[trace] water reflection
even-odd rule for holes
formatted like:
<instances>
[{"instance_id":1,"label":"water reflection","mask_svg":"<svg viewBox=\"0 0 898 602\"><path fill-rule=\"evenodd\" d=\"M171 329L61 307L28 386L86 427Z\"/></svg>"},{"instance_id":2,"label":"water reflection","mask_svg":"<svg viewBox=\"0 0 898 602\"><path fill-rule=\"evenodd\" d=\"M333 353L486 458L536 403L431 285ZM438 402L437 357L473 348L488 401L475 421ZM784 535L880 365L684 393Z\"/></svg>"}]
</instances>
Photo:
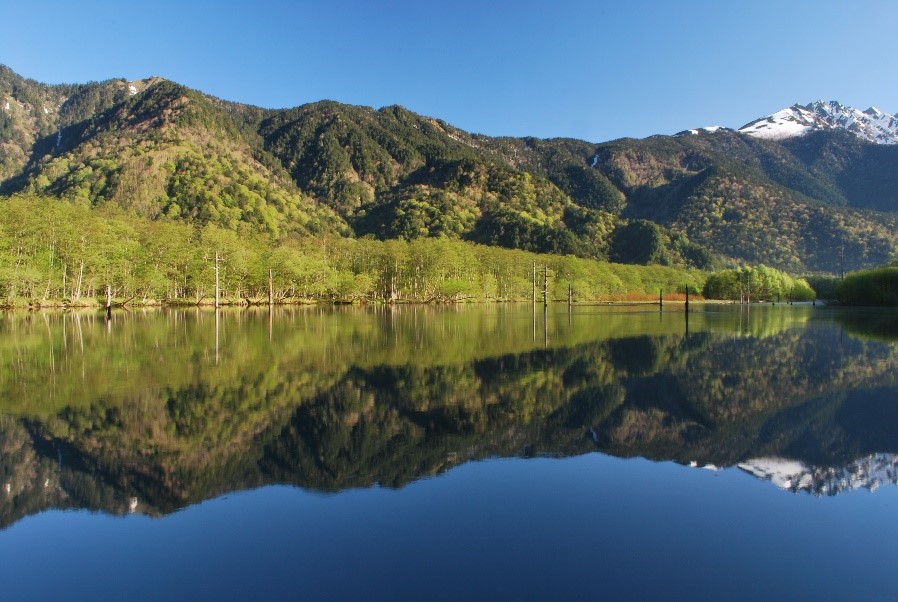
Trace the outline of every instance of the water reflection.
<instances>
[{"instance_id":1,"label":"water reflection","mask_svg":"<svg viewBox=\"0 0 898 602\"><path fill-rule=\"evenodd\" d=\"M102 313L6 314L0 321L0 527L45 508L86 508L115 513L162 514L227 491L283 482L322 491L381 485L396 487L474 459L499 456L566 456L594 451L702 466L735 466L787 489L823 495L895 481L898 446L898 351L891 337L894 314L800 308L741 309L723 306L685 312L583 307L533 308L526 306L452 307L301 308L233 311L172 310L117 313L108 321Z\"/></svg>"}]
</instances>

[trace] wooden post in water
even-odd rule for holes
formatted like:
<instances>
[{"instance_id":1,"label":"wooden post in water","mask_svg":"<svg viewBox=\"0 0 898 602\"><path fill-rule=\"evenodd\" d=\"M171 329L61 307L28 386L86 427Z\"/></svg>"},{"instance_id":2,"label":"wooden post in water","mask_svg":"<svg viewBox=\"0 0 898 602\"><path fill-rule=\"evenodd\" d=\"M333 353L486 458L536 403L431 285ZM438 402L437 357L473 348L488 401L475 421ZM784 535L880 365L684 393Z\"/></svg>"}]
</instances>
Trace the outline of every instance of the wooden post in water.
<instances>
[{"instance_id":1,"label":"wooden post in water","mask_svg":"<svg viewBox=\"0 0 898 602\"><path fill-rule=\"evenodd\" d=\"M663 289L659 289L659 311L663 311Z\"/></svg>"},{"instance_id":2,"label":"wooden post in water","mask_svg":"<svg viewBox=\"0 0 898 602\"><path fill-rule=\"evenodd\" d=\"M544 267L544 283L543 296L544 306L547 306L548 302L548 268L546 264Z\"/></svg>"},{"instance_id":3,"label":"wooden post in water","mask_svg":"<svg viewBox=\"0 0 898 602\"><path fill-rule=\"evenodd\" d=\"M270 268L268 271L268 304L270 308L273 304L273 280L272 271Z\"/></svg>"},{"instance_id":4,"label":"wooden post in water","mask_svg":"<svg viewBox=\"0 0 898 602\"><path fill-rule=\"evenodd\" d=\"M220 332L220 312L217 305L214 311L215 317L215 364L217 365L219 363L220 353L219 355Z\"/></svg>"},{"instance_id":5,"label":"wooden post in water","mask_svg":"<svg viewBox=\"0 0 898 602\"><path fill-rule=\"evenodd\" d=\"M537 325L536 310L535 297L532 306L532 341L535 345L536 341Z\"/></svg>"},{"instance_id":6,"label":"wooden post in water","mask_svg":"<svg viewBox=\"0 0 898 602\"><path fill-rule=\"evenodd\" d=\"M686 312L688 312L689 308L689 289L687 284L686 289L685 308Z\"/></svg>"},{"instance_id":7,"label":"wooden post in water","mask_svg":"<svg viewBox=\"0 0 898 602\"><path fill-rule=\"evenodd\" d=\"M111 318L112 296L111 289L111 285L107 284L106 291L106 309L107 319Z\"/></svg>"},{"instance_id":8,"label":"wooden post in water","mask_svg":"<svg viewBox=\"0 0 898 602\"><path fill-rule=\"evenodd\" d=\"M569 282L568 293L568 305L569 311L572 306L572 286Z\"/></svg>"},{"instance_id":9,"label":"wooden post in water","mask_svg":"<svg viewBox=\"0 0 898 602\"><path fill-rule=\"evenodd\" d=\"M219 268L220 257L216 251L215 258L215 291L214 308L217 309L220 307L220 291Z\"/></svg>"}]
</instances>

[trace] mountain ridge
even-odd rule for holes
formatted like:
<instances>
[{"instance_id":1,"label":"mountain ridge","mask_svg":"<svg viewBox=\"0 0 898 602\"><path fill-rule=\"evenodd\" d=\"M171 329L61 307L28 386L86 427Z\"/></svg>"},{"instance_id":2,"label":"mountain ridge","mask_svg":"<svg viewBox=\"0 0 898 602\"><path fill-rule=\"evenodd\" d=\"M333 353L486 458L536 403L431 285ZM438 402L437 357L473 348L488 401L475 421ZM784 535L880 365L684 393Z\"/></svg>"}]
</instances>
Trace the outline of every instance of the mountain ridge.
<instances>
[{"instance_id":1,"label":"mountain ridge","mask_svg":"<svg viewBox=\"0 0 898 602\"><path fill-rule=\"evenodd\" d=\"M883 112L873 106L863 111L844 105L837 101L827 101L819 100L803 106L798 104L755 120L739 128L738 131L756 137L774 140L779 140L802 136L815 131L839 129L849 132L861 139L878 144L898 144L898 117Z\"/></svg>"},{"instance_id":2,"label":"mountain ridge","mask_svg":"<svg viewBox=\"0 0 898 602\"><path fill-rule=\"evenodd\" d=\"M111 204L150 219L172 219L266 233L273 237L326 234L388 238L447 237L521 249L637 262L619 249L649 245L651 262L707 268L751 261L793 271L837 271L839 247L848 249L849 265L860 267L886 262L898 247L894 226L898 208L898 146L870 144L843 129L816 129L801 137L767 140L726 128L706 128L695 134L617 140L597 144L581 140L496 137L468 133L437 118L418 115L398 105L377 109L323 100L290 109L266 109L215 98L161 78L50 86L27 80L0 66L0 191L49 195L95 206ZM635 219L650 222L652 229L627 228ZM639 232L649 238L620 241Z\"/></svg>"}]
</instances>

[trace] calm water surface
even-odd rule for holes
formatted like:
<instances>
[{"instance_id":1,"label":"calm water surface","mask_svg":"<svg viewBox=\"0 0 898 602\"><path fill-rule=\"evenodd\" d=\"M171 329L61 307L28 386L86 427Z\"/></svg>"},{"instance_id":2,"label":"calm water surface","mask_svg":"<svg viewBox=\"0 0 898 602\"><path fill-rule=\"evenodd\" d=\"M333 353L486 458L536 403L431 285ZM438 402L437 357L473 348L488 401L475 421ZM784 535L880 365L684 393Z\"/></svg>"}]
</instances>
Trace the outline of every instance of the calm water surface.
<instances>
[{"instance_id":1,"label":"calm water surface","mask_svg":"<svg viewBox=\"0 0 898 602\"><path fill-rule=\"evenodd\" d=\"M110 322L93 313L3 314L0 327L0 599L253 599L266 597L320 599L894 599L898 543L898 312L823 308L700 306L688 315L675 308L537 307L524 304L479 307L301 308L273 311L157 311L117 313Z\"/></svg>"}]
</instances>

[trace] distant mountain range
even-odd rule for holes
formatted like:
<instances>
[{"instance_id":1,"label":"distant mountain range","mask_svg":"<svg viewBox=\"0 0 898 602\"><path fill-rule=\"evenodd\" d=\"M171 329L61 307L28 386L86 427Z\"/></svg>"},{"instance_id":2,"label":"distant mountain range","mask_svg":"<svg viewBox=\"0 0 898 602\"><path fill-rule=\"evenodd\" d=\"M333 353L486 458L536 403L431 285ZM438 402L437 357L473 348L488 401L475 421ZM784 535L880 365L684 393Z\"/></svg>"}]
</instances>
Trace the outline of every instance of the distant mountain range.
<instances>
[{"instance_id":1,"label":"distant mountain range","mask_svg":"<svg viewBox=\"0 0 898 602\"><path fill-rule=\"evenodd\" d=\"M754 121L742 127L738 131L755 137L774 140L781 140L819 131L844 130L866 141L879 144L898 144L898 118L873 107L862 111L843 105L836 101L818 101L805 106L795 105Z\"/></svg>"},{"instance_id":2,"label":"distant mountain range","mask_svg":"<svg viewBox=\"0 0 898 602\"><path fill-rule=\"evenodd\" d=\"M0 66L0 192L48 195L96 206L113 204L134 215L266 232L275 237L325 234L387 238L441 236L515 248L602 258L622 262L652 262L710 268L750 261L797 272L832 272L888 262L898 249L898 155L895 118L872 109L862 112L831 102L786 109L736 130L704 127L677 135L594 143L571 139L499 138L467 133L439 119L418 115L398 106L375 109L324 101L286 110L268 110L217 99L161 78L66 85L42 85Z\"/></svg>"},{"instance_id":3,"label":"distant mountain range","mask_svg":"<svg viewBox=\"0 0 898 602\"><path fill-rule=\"evenodd\" d=\"M816 132L841 131L847 132L865 141L877 144L898 144L898 117L885 113L874 107L862 111L842 104L837 101L824 101L820 100L806 105L797 104L752 121L734 131L761 139L782 141ZM683 131L676 135L695 135L735 130L721 126L707 126Z\"/></svg>"}]
</instances>

